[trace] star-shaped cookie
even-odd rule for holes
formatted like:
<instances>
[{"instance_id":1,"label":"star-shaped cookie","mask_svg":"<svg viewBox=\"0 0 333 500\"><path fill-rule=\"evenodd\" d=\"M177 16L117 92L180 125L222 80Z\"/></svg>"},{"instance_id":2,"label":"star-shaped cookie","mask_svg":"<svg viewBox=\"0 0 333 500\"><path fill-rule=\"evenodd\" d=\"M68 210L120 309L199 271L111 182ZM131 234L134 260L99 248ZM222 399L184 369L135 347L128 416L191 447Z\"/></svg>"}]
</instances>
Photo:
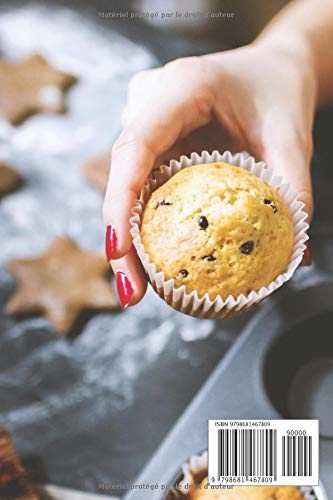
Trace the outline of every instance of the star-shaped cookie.
<instances>
[{"instance_id":1,"label":"star-shaped cookie","mask_svg":"<svg viewBox=\"0 0 333 500\"><path fill-rule=\"evenodd\" d=\"M76 77L68 73L63 72L56 69L51 66L44 57L38 54L34 54L26 58L16 62L3 59L0 60L0 115L14 125L18 124L29 116L39 112L56 112L60 113L65 111L64 91L76 82Z\"/></svg>"},{"instance_id":2,"label":"star-shaped cookie","mask_svg":"<svg viewBox=\"0 0 333 500\"><path fill-rule=\"evenodd\" d=\"M17 291L6 306L5 311L10 315L40 313L46 317L59 333L64 334L69 333L82 312L95 310L110 310L118 308L118 302L112 288L111 281L106 278L109 271L109 266L103 256L89 251L81 250L75 242L68 238L56 238L49 248L39 257L28 259L16 259L9 262L8 267L10 271L17 280Z\"/></svg>"},{"instance_id":3,"label":"star-shaped cookie","mask_svg":"<svg viewBox=\"0 0 333 500\"><path fill-rule=\"evenodd\" d=\"M20 174L14 169L8 165L4 163L0 163L0 200L4 196L14 191L22 185L23 180Z\"/></svg>"},{"instance_id":4,"label":"star-shaped cookie","mask_svg":"<svg viewBox=\"0 0 333 500\"><path fill-rule=\"evenodd\" d=\"M93 157L89 159L83 164L82 169L83 173L87 178L89 182L99 190L104 193L106 189L108 177L110 166L111 156L110 152L106 152L106 153Z\"/></svg>"},{"instance_id":5,"label":"star-shaped cookie","mask_svg":"<svg viewBox=\"0 0 333 500\"><path fill-rule=\"evenodd\" d=\"M14 498L18 500L38 500L40 497L35 490L13 446L9 433L4 429L0 427L0 499L7 499Z\"/></svg>"}]
</instances>

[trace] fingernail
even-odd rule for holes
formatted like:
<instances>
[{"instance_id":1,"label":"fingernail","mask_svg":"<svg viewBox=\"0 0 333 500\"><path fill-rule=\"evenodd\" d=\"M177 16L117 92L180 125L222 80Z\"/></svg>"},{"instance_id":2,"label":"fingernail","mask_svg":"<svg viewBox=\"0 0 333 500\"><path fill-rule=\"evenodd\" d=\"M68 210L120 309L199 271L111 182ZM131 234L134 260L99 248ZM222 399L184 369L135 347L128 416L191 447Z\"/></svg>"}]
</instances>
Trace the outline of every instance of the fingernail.
<instances>
[{"instance_id":1,"label":"fingernail","mask_svg":"<svg viewBox=\"0 0 333 500\"><path fill-rule=\"evenodd\" d=\"M130 303L133 293L133 288L129 280L125 274L125 273L121 272L117 272L116 275L116 282L118 293L120 304L123 309L126 309Z\"/></svg>"},{"instance_id":2,"label":"fingernail","mask_svg":"<svg viewBox=\"0 0 333 500\"><path fill-rule=\"evenodd\" d=\"M114 255L116 251L117 245L117 237L115 229L111 225L107 225L106 229L105 242L105 252L107 260L109 261L114 258Z\"/></svg>"},{"instance_id":3,"label":"fingernail","mask_svg":"<svg viewBox=\"0 0 333 500\"><path fill-rule=\"evenodd\" d=\"M312 263L312 252L310 242L307 242L305 251L304 252L303 259L301 263L301 266L310 266Z\"/></svg>"}]
</instances>

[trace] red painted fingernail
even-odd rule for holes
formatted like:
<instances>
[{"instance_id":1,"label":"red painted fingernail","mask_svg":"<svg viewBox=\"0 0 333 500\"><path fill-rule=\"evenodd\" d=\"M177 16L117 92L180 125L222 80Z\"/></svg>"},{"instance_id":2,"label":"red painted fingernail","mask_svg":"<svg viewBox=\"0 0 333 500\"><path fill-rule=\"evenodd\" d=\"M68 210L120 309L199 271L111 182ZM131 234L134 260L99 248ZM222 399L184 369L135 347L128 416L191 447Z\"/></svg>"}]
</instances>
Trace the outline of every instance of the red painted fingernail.
<instances>
[{"instance_id":1,"label":"red painted fingernail","mask_svg":"<svg viewBox=\"0 0 333 500\"><path fill-rule=\"evenodd\" d=\"M126 275L122 272L117 272L116 275L116 282L119 298L120 304L123 309L126 309L130 303L133 293L133 288L129 280Z\"/></svg>"},{"instance_id":2,"label":"red painted fingernail","mask_svg":"<svg viewBox=\"0 0 333 500\"><path fill-rule=\"evenodd\" d=\"M117 237L115 229L110 225L109 224L106 228L105 243L105 252L107 260L109 261L114 258L114 256L117 246Z\"/></svg>"},{"instance_id":3,"label":"red painted fingernail","mask_svg":"<svg viewBox=\"0 0 333 500\"><path fill-rule=\"evenodd\" d=\"M303 259L301 263L301 266L310 266L312 263L312 253L311 246L310 242L307 242L305 251L304 252Z\"/></svg>"}]
</instances>

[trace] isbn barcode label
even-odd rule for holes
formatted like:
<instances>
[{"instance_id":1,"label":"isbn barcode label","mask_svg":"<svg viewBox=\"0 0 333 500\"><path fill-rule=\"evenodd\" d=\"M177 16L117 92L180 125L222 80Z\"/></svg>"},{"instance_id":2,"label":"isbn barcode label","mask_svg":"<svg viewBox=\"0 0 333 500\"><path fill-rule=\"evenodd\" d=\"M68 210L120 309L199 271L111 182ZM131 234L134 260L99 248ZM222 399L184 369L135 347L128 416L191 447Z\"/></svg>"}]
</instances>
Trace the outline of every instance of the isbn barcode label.
<instances>
[{"instance_id":1,"label":"isbn barcode label","mask_svg":"<svg viewBox=\"0 0 333 500\"><path fill-rule=\"evenodd\" d=\"M260 430L254 429L218 429L218 475L227 477L242 476L263 476L276 477L276 437L277 431L274 429L264 429Z\"/></svg>"},{"instance_id":2,"label":"isbn barcode label","mask_svg":"<svg viewBox=\"0 0 333 500\"><path fill-rule=\"evenodd\" d=\"M209 420L209 445L208 449L209 471L209 485L229 485L233 484L242 485L266 484L281 485L315 486L319 484L319 427L318 420Z\"/></svg>"}]
</instances>

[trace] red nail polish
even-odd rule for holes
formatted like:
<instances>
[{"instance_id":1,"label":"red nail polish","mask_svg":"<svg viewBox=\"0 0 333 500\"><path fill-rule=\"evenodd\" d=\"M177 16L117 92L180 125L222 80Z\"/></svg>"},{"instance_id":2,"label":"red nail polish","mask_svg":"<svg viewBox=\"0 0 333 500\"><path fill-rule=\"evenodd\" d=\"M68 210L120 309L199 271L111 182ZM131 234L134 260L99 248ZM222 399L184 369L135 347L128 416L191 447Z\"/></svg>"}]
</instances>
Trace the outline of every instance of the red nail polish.
<instances>
[{"instance_id":1,"label":"red nail polish","mask_svg":"<svg viewBox=\"0 0 333 500\"><path fill-rule=\"evenodd\" d=\"M114 254L116 250L117 246L117 237L115 229L110 225L109 224L106 228L105 243L105 252L107 260L109 261L114 258Z\"/></svg>"},{"instance_id":2,"label":"red nail polish","mask_svg":"<svg viewBox=\"0 0 333 500\"><path fill-rule=\"evenodd\" d=\"M121 272L117 272L116 275L116 282L119 298L120 304L123 309L126 309L130 303L133 293L133 289L131 284L125 273Z\"/></svg>"},{"instance_id":3,"label":"red nail polish","mask_svg":"<svg viewBox=\"0 0 333 500\"><path fill-rule=\"evenodd\" d=\"M301 266L310 266L312 263L312 253L311 246L309 242L307 242L305 251L304 252L303 259L301 263Z\"/></svg>"}]
</instances>

